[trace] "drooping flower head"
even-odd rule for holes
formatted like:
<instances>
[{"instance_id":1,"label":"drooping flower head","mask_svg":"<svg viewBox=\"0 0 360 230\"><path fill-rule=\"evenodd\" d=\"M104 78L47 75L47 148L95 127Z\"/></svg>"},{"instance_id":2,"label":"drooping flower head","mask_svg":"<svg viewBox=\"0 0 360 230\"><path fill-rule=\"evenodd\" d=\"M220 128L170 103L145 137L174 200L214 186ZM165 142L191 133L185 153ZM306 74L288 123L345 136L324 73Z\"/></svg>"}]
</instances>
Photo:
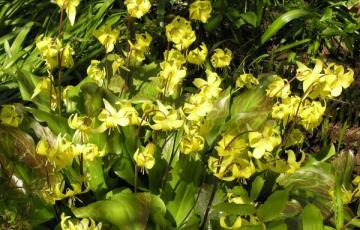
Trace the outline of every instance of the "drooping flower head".
<instances>
[{"instance_id":1,"label":"drooping flower head","mask_svg":"<svg viewBox=\"0 0 360 230\"><path fill-rule=\"evenodd\" d=\"M211 1L209 0L198 0L190 4L189 11L190 19L194 20L198 20L202 22L202 23L206 23L210 17L211 16L212 8Z\"/></svg>"},{"instance_id":2,"label":"drooping flower head","mask_svg":"<svg viewBox=\"0 0 360 230\"><path fill-rule=\"evenodd\" d=\"M128 12L130 16L140 19L142 17L150 10L151 6L151 4L149 0L126 0L125 3Z\"/></svg>"},{"instance_id":3,"label":"drooping flower head","mask_svg":"<svg viewBox=\"0 0 360 230\"><path fill-rule=\"evenodd\" d=\"M192 29L191 24L189 21L182 17L178 16L176 16L170 24L166 25L166 36L168 41L170 41L174 43L176 48L180 50L181 50L188 48L196 39L196 37L195 33Z\"/></svg>"},{"instance_id":4,"label":"drooping flower head","mask_svg":"<svg viewBox=\"0 0 360 230\"><path fill-rule=\"evenodd\" d=\"M111 25L104 25L94 32L94 35L105 48L107 54L114 50L114 46L119 36L120 32L118 29L113 29L112 30Z\"/></svg>"}]
</instances>

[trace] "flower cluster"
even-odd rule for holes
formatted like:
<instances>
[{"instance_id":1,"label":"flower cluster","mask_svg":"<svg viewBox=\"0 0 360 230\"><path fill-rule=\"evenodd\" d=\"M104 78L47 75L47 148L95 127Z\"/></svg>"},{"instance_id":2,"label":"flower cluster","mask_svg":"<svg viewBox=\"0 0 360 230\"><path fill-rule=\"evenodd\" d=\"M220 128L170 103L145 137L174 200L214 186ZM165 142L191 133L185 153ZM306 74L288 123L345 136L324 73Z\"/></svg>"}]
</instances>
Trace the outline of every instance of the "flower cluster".
<instances>
[{"instance_id":1,"label":"flower cluster","mask_svg":"<svg viewBox=\"0 0 360 230\"><path fill-rule=\"evenodd\" d=\"M70 45L63 46L60 40L58 39L54 39L49 37L45 37L39 36L36 42L36 47L39 49L42 56L45 61L47 66L49 69L53 69L56 67L58 67L58 63L61 63L61 66L64 67L69 68L73 66L74 62L72 56L74 52Z\"/></svg>"}]
</instances>

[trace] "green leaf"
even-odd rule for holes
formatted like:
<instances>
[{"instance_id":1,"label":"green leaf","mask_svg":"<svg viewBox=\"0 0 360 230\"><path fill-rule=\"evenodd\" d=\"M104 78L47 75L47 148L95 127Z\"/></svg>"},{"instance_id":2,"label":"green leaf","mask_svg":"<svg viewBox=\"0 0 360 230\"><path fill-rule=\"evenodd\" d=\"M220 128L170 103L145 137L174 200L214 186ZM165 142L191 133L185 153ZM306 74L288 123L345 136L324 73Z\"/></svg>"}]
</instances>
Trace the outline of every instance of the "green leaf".
<instances>
[{"instance_id":1,"label":"green leaf","mask_svg":"<svg viewBox=\"0 0 360 230\"><path fill-rule=\"evenodd\" d=\"M245 204L226 203L222 203L212 207L212 209L217 211L229 214L237 215L241 216L246 215L252 215L256 210L254 206L253 205Z\"/></svg>"},{"instance_id":2,"label":"green leaf","mask_svg":"<svg viewBox=\"0 0 360 230\"><path fill-rule=\"evenodd\" d=\"M102 161L99 159L95 159L92 161L86 162L87 166L89 170L89 179L90 189L96 193L101 191L102 190L107 188L105 181L104 175L103 174Z\"/></svg>"},{"instance_id":3,"label":"green leaf","mask_svg":"<svg viewBox=\"0 0 360 230\"><path fill-rule=\"evenodd\" d=\"M271 222L268 224L266 229L269 230L287 230L288 228L287 229L287 224L285 222L281 221L273 221L275 222Z\"/></svg>"},{"instance_id":4,"label":"green leaf","mask_svg":"<svg viewBox=\"0 0 360 230\"><path fill-rule=\"evenodd\" d=\"M255 13L251 11L248 12L240 14L240 17L247 23L254 27L257 27L257 21L258 19L256 13Z\"/></svg>"},{"instance_id":5,"label":"green leaf","mask_svg":"<svg viewBox=\"0 0 360 230\"><path fill-rule=\"evenodd\" d=\"M231 108L230 112L231 116L230 120L226 123L225 130L228 131L236 131L240 133L247 131L249 127L253 130L259 129L262 124L266 121L268 114L271 110L271 105L267 99L265 94L264 87L248 90L235 97L234 98L231 104Z\"/></svg>"},{"instance_id":6,"label":"green leaf","mask_svg":"<svg viewBox=\"0 0 360 230\"><path fill-rule=\"evenodd\" d=\"M33 26L34 22L28 22L21 30L15 39L10 48L12 54L18 53L21 48L22 44L24 41L27 35L30 31L32 26Z\"/></svg>"},{"instance_id":7,"label":"green leaf","mask_svg":"<svg viewBox=\"0 0 360 230\"><path fill-rule=\"evenodd\" d=\"M319 230L323 229L323 219L322 215L320 211L316 206L312 204L307 204L309 205L306 205L303 211L300 216L301 216L301 220L302 224L304 230Z\"/></svg>"},{"instance_id":8,"label":"green leaf","mask_svg":"<svg viewBox=\"0 0 360 230\"><path fill-rule=\"evenodd\" d=\"M266 42L273 36L283 27L288 23L293 20L296 19L313 14L313 13L307 10L303 9L297 9L287 12L276 19L269 27L264 33L261 37L261 44L263 44Z\"/></svg>"},{"instance_id":9,"label":"green leaf","mask_svg":"<svg viewBox=\"0 0 360 230\"><path fill-rule=\"evenodd\" d=\"M58 115L57 115L47 112L37 109L32 108L28 108L28 109L34 116L37 120L41 122L45 122L51 130L53 132L56 134L65 134L69 135L70 138L74 132L73 130L69 128L67 119Z\"/></svg>"},{"instance_id":10,"label":"green leaf","mask_svg":"<svg viewBox=\"0 0 360 230\"><path fill-rule=\"evenodd\" d=\"M351 225L355 226L360 228L360 220L355 218L350 221Z\"/></svg>"},{"instance_id":11,"label":"green leaf","mask_svg":"<svg viewBox=\"0 0 360 230\"><path fill-rule=\"evenodd\" d=\"M257 210L257 214L260 219L264 222L266 222L280 218L280 214L285 207L288 200L288 192L284 190L278 190L271 194L265 202L264 204L260 205L258 209Z\"/></svg>"},{"instance_id":12,"label":"green leaf","mask_svg":"<svg viewBox=\"0 0 360 230\"><path fill-rule=\"evenodd\" d=\"M204 26L205 30L209 31L213 31L214 29L218 28L223 18L224 17L220 14L215 14L217 15L212 16Z\"/></svg>"},{"instance_id":13,"label":"green leaf","mask_svg":"<svg viewBox=\"0 0 360 230\"><path fill-rule=\"evenodd\" d=\"M262 189L265 181L262 176L257 176L253 182L252 183L250 193L250 200L255 201L258 197L259 196Z\"/></svg>"},{"instance_id":14,"label":"green leaf","mask_svg":"<svg viewBox=\"0 0 360 230\"><path fill-rule=\"evenodd\" d=\"M165 218L166 210L164 204L160 198L149 193L142 193L134 194L128 189L112 195L109 192L109 199L95 202L80 208L73 208L72 211L77 218L92 218L98 221L106 221L114 225L120 229L130 229L128 230L148 229L148 226L155 226L158 228L166 229L168 226Z\"/></svg>"}]
</instances>

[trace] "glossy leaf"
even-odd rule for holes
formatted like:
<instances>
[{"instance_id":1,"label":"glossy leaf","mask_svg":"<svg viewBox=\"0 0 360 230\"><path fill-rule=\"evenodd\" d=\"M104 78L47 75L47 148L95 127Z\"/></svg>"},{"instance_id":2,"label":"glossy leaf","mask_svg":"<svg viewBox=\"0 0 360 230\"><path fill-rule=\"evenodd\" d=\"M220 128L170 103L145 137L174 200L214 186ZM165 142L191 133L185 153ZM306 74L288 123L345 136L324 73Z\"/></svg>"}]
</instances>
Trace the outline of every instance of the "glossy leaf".
<instances>
[{"instance_id":1,"label":"glossy leaf","mask_svg":"<svg viewBox=\"0 0 360 230\"><path fill-rule=\"evenodd\" d=\"M306 205L301 215L301 218L303 229L310 230L319 230L323 229L323 219L322 215L320 211L316 206L312 204L307 204L309 205Z\"/></svg>"},{"instance_id":2,"label":"glossy leaf","mask_svg":"<svg viewBox=\"0 0 360 230\"><path fill-rule=\"evenodd\" d=\"M269 221L274 220L280 217L280 214L285 207L288 200L288 192L284 190L278 190L271 194L267 199L264 204L260 205L258 209L257 210L257 214L260 219L264 222L268 222Z\"/></svg>"},{"instance_id":3,"label":"glossy leaf","mask_svg":"<svg viewBox=\"0 0 360 230\"><path fill-rule=\"evenodd\" d=\"M292 20L311 15L313 13L309 11L304 9L296 9L288 12L287 12L276 19L267 29L261 37L261 44L263 44L267 41L273 36L283 27Z\"/></svg>"}]
</instances>

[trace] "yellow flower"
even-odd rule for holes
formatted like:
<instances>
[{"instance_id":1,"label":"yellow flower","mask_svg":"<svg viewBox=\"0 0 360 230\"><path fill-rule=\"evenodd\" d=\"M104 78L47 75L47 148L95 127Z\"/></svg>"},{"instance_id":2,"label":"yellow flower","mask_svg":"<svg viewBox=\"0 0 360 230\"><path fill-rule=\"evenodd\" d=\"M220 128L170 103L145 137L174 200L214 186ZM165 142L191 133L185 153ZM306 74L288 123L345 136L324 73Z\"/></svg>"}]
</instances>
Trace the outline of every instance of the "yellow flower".
<instances>
[{"instance_id":1,"label":"yellow flower","mask_svg":"<svg viewBox=\"0 0 360 230\"><path fill-rule=\"evenodd\" d=\"M90 78L96 82L96 84L100 86L101 87L104 83L106 76L105 68L101 67L100 66L100 61L96 60L91 60L91 64L90 65L87 69L87 73L89 77Z\"/></svg>"},{"instance_id":2,"label":"yellow flower","mask_svg":"<svg viewBox=\"0 0 360 230\"><path fill-rule=\"evenodd\" d=\"M189 127L186 125L184 126L185 134L187 134L183 136L180 145L180 151L185 154L188 155L188 154L197 153L203 150L205 141L203 137L202 136L198 134L198 127L192 126L194 127Z\"/></svg>"},{"instance_id":3,"label":"yellow flower","mask_svg":"<svg viewBox=\"0 0 360 230\"><path fill-rule=\"evenodd\" d=\"M274 97L287 98L291 92L290 90L290 86L287 81L277 76L273 76L273 80L274 79L269 85L266 90L266 95L270 97Z\"/></svg>"},{"instance_id":4,"label":"yellow flower","mask_svg":"<svg viewBox=\"0 0 360 230\"><path fill-rule=\"evenodd\" d=\"M65 216L65 214L63 212L61 215L61 224L60 222L61 228L63 230L101 230L102 226L102 224L101 222L96 225L95 221L93 219L89 218L90 219L86 218L82 219L74 224L71 220L70 222L70 216Z\"/></svg>"},{"instance_id":5,"label":"yellow flower","mask_svg":"<svg viewBox=\"0 0 360 230\"><path fill-rule=\"evenodd\" d=\"M62 45L59 39L57 39L53 40L52 38L39 36L36 41L36 46L39 50L49 69L53 69L53 68L58 66L58 55L60 51L61 61L62 68L63 67L69 68L73 66L74 62L72 58L72 56L74 53L73 49L68 45L67 44L64 48Z\"/></svg>"},{"instance_id":6,"label":"yellow flower","mask_svg":"<svg viewBox=\"0 0 360 230\"><path fill-rule=\"evenodd\" d=\"M186 60L183 54L179 50L175 49L170 49L172 50L166 50L164 53L164 62L161 63L160 66L163 70L164 69L166 65L177 66L175 67L181 68L182 65L186 63Z\"/></svg>"},{"instance_id":7,"label":"yellow flower","mask_svg":"<svg viewBox=\"0 0 360 230\"><path fill-rule=\"evenodd\" d=\"M55 0L55 3L61 8L65 10L71 24L72 25L74 25L76 14L76 7L80 4L80 0Z\"/></svg>"},{"instance_id":8,"label":"yellow flower","mask_svg":"<svg viewBox=\"0 0 360 230\"><path fill-rule=\"evenodd\" d=\"M225 50L218 48L213 51L216 52L212 55L211 59L211 63L214 68L223 68L230 65L230 63L233 57L232 56L232 51L227 48L225 48Z\"/></svg>"},{"instance_id":9,"label":"yellow flower","mask_svg":"<svg viewBox=\"0 0 360 230\"><path fill-rule=\"evenodd\" d=\"M114 50L114 46L119 36L120 32L118 29L113 29L112 31L111 25L104 25L99 28L99 30L94 31L94 35L105 48L107 54Z\"/></svg>"},{"instance_id":10,"label":"yellow flower","mask_svg":"<svg viewBox=\"0 0 360 230\"><path fill-rule=\"evenodd\" d=\"M332 62L325 70L325 74L329 74L331 76L335 76L337 77L330 78L326 78L326 84L330 86L329 87L331 91L331 95L332 97L336 97L340 95L342 91L342 89L346 89L350 86L354 79L354 73L352 69L348 69L346 73L343 66L341 65L336 65Z\"/></svg>"},{"instance_id":11,"label":"yellow flower","mask_svg":"<svg viewBox=\"0 0 360 230\"><path fill-rule=\"evenodd\" d=\"M152 168L155 164L155 160L154 155L156 148L156 146L152 143L148 143L144 149L142 149L138 148L134 154L133 158L136 163L136 164L141 170L144 174L144 169L148 170Z\"/></svg>"},{"instance_id":12,"label":"yellow flower","mask_svg":"<svg viewBox=\"0 0 360 230\"><path fill-rule=\"evenodd\" d=\"M295 116L299 108L299 112L300 111L301 105L300 106L301 100L301 98L297 96L290 96L290 97L283 99L282 98L282 103L278 103L273 106L272 109L272 118L283 120L283 124L285 125L290 121L292 121Z\"/></svg>"},{"instance_id":13,"label":"yellow flower","mask_svg":"<svg viewBox=\"0 0 360 230\"><path fill-rule=\"evenodd\" d=\"M202 65L206 59L206 58L208 54L208 50L205 44L206 43L202 43L199 48L192 50L187 54L186 59L189 63L197 65Z\"/></svg>"},{"instance_id":14,"label":"yellow flower","mask_svg":"<svg viewBox=\"0 0 360 230\"><path fill-rule=\"evenodd\" d=\"M17 113L15 105L3 105L1 110L0 117L1 124L10 125L8 126L18 127L22 120L22 117Z\"/></svg>"},{"instance_id":15,"label":"yellow flower","mask_svg":"<svg viewBox=\"0 0 360 230\"><path fill-rule=\"evenodd\" d=\"M142 62L145 58L145 53L148 52L149 47L152 40L152 38L147 32L144 34L136 34L135 37L136 42L133 44L129 41L131 49L131 56L137 60L135 61Z\"/></svg>"},{"instance_id":16,"label":"yellow flower","mask_svg":"<svg viewBox=\"0 0 360 230\"><path fill-rule=\"evenodd\" d=\"M72 114L68 119L68 124L71 129L75 129L76 130L74 135L73 137L73 141L81 143L89 141L88 140L88 136L92 131L92 130L94 123L94 119L90 119L89 117L85 116L78 116L78 114Z\"/></svg>"},{"instance_id":17,"label":"yellow flower","mask_svg":"<svg viewBox=\"0 0 360 230\"><path fill-rule=\"evenodd\" d=\"M297 62L297 66L298 65L296 78L300 81L303 81L303 91L306 92L311 85L313 85L317 84L319 80L322 75L323 66L323 62L321 60L317 59L315 61L315 65L314 69L311 69L306 66L300 62Z\"/></svg>"},{"instance_id":18,"label":"yellow flower","mask_svg":"<svg viewBox=\"0 0 360 230\"><path fill-rule=\"evenodd\" d=\"M50 163L53 164L56 169L61 169L71 164L74 158L79 155L79 154L76 150L74 145L65 138L60 135L52 142L47 141L49 140L41 139L38 143L36 149L37 154L44 156L46 156Z\"/></svg>"},{"instance_id":19,"label":"yellow flower","mask_svg":"<svg viewBox=\"0 0 360 230\"><path fill-rule=\"evenodd\" d=\"M220 218L220 226L224 229L239 229L242 225L242 218L239 216L238 215L230 227L226 222L226 215L221 215Z\"/></svg>"},{"instance_id":20,"label":"yellow flower","mask_svg":"<svg viewBox=\"0 0 360 230\"><path fill-rule=\"evenodd\" d=\"M176 16L170 24L166 25L166 34L167 40L172 42L175 43L175 47L180 50L187 49L196 39L195 32L192 30L191 23L184 18L179 16Z\"/></svg>"},{"instance_id":21,"label":"yellow flower","mask_svg":"<svg viewBox=\"0 0 360 230\"><path fill-rule=\"evenodd\" d=\"M127 9L128 12L130 16L140 19L142 17L150 10L151 6L151 4L149 0L126 0L125 2Z\"/></svg>"},{"instance_id":22,"label":"yellow flower","mask_svg":"<svg viewBox=\"0 0 360 230\"><path fill-rule=\"evenodd\" d=\"M301 109L299 114L300 118L301 118L300 123L305 129L311 131L315 128L321 123L322 119L322 117L325 111L325 107L319 102L318 101L314 101L310 102L309 100L306 100Z\"/></svg>"},{"instance_id":23,"label":"yellow flower","mask_svg":"<svg viewBox=\"0 0 360 230\"><path fill-rule=\"evenodd\" d=\"M209 0L198 0L190 4L189 11L190 19L194 20L198 20L202 22L202 23L206 23L210 17L211 16L212 8L211 1Z\"/></svg>"},{"instance_id":24,"label":"yellow flower","mask_svg":"<svg viewBox=\"0 0 360 230\"><path fill-rule=\"evenodd\" d=\"M242 152L247 149L247 144L244 139L236 135L231 133L226 133L223 137L218 143L218 144L215 148L219 156L234 156L234 157L238 155Z\"/></svg>"},{"instance_id":25,"label":"yellow flower","mask_svg":"<svg viewBox=\"0 0 360 230\"><path fill-rule=\"evenodd\" d=\"M97 118L103 123L100 128L99 131L105 131L105 130L114 128L118 126L127 126L133 124L138 124L140 118L136 115L138 115L137 111L128 103L125 103L120 110L117 111L109 102L104 99L104 103L105 107L100 113Z\"/></svg>"},{"instance_id":26,"label":"yellow flower","mask_svg":"<svg viewBox=\"0 0 360 230\"><path fill-rule=\"evenodd\" d=\"M222 90L220 87L221 81L221 80L217 73L206 69L207 81L204 80L200 78L196 78L193 82L193 84L202 91L199 92L209 99L212 99L217 98Z\"/></svg>"},{"instance_id":27,"label":"yellow flower","mask_svg":"<svg viewBox=\"0 0 360 230\"><path fill-rule=\"evenodd\" d=\"M256 85L259 85L259 81L251 74L241 74L236 81L236 87L240 88L240 89L244 87L249 88L251 88Z\"/></svg>"},{"instance_id":28,"label":"yellow flower","mask_svg":"<svg viewBox=\"0 0 360 230\"><path fill-rule=\"evenodd\" d=\"M207 115L213 108L213 104L209 101L207 97L206 97L202 94L196 94L190 96L189 101L184 103L183 110L186 115L187 113L187 115L186 119L192 121L199 121Z\"/></svg>"},{"instance_id":29,"label":"yellow flower","mask_svg":"<svg viewBox=\"0 0 360 230\"><path fill-rule=\"evenodd\" d=\"M83 154L83 159L86 161L92 161L97 157L102 157L105 155L105 151L103 150L100 151L97 145L96 145L92 143L88 143L84 144L78 144L75 146L76 150L79 154Z\"/></svg>"},{"instance_id":30,"label":"yellow flower","mask_svg":"<svg viewBox=\"0 0 360 230\"><path fill-rule=\"evenodd\" d=\"M251 177L256 171L255 167L252 161L250 159L250 161L243 159L239 159L235 161L235 162L232 166L231 170L232 174L235 178L243 178L247 179Z\"/></svg>"},{"instance_id":31,"label":"yellow flower","mask_svg":"<svg viewBox=\"0 0 360 230\"><path fill-rule=\"evenodd\" d=\"M186 68L179 68L175 65L171 65L171 64L166 62L163 66L163 70L159 73L160 78L163 82L163 86L160 90L164 95L168 97L169 96L175 95L176 92L186 75Z\"/></svg>"},{"instance_id":32,"label":"yellow flower","mask_svg":"<svg viewBox=\"0 0 360 230\"><path fill-rule=\"evenodd\" d=\"M179 118L178 112L173 108L170 106L165 106L159 101L157 101L157 110L152 118L152 120L156 123L150 126L153 130L157 130L168 131L173 130L179 128L183 125L183 121Z\"/></svg>"},{"instance_id":33,"label":"yellow flower","mask_svg":"<svg viewBox=\"0 0 360 230\"><path fill-rule=\"evenodd\" d=\"M288 155L287 164L288 170L285 172L291 174L293 173L300 168L301 164L305 159L305 155L302 151L302 156L300 160L298 161L296 160L296 156L293 150L287 150L286 153Z\"/></svg>"},{"instance_id":34,"label":"yellow flower","mask_svg":"<svg viewBox=\"0 0 360 230\"><path fill-rule=\"evenodd\" d=\"M118 72L120 68L125 68L123 67L125 63L125 62L124 58L123 58L116 54L112 54L108 55L108 59L110 55L110 57L111 57L113 61L112 64L112 72L114 76L117 72Z\"/></svg>"},{"instance_id":35,"label":"yellow flower","mask_svg":"<svg viewBox=\"0 0 360 230\"><path fill-rule=\"evenodd\" d=\"M254 158L259 159L267 152L271 152L274 148L280 144L281 142L280 130L276 127L270 124L267 124L264 128L262 132L250 132L249 135L249 146L253 148L254 148L253 152L252 154Z\"/></svg>"}]
</instances>

